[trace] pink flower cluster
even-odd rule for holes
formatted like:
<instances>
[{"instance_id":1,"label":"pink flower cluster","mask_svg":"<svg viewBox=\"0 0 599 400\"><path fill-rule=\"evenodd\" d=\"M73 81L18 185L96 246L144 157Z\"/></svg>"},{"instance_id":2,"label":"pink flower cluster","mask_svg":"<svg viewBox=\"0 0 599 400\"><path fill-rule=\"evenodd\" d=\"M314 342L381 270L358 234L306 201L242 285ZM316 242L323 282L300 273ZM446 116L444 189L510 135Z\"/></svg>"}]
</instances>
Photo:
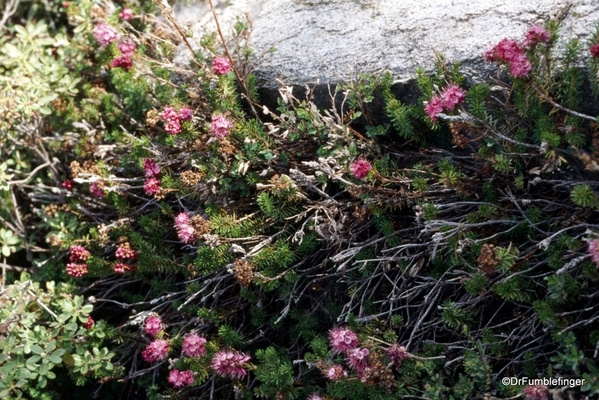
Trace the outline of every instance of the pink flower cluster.
<instances>
[{"instance_id":1,"label":"pink flower cluster","mask_svg":"<svg viewBox=\"0 0 599 400\"><path fill-rule=\"evenodd\" d=\"M362 179L366 177L371 170L372 168L371 164L366 160L364 159L357 159L351 166L351 171L354 176L359 179Z\"/></svg>"},{"instance_id":2,"label":"pink flower cluster","mask_svg":"<svg viewBox=\"0 0 599 400\"><path fill-rule=\"evenodd\" d=\"M69 276L77 277L81 277L87 275L88 271L88 266L86 262L90 255L90 252L82 246L78 245L70 246L70 251L69 262L66 266L66 271Z\"/></svg>"},{"instance_id":3,"label":"pink flower cluster","mask_svg":"<svg viewBox=\"0 0 599 400\"><path fill-rule=\"evenodd\" d=\"M135 265L132 265L121 262L117 262L113 265L113 269L114 273L120 274L131 273L135 272L137 269Z\"/></svg>"},{"instance_id":4,"label":"pink flower cluster","mask_svg":"<svg viewBox=\"0 0 599 400\"><path fill-rule=\"evenodd\" d=\"M193 227L190 223L190 219L188 213L180 213L175 219L175 227L177 231L179 240L186 244L190 244L195 242L195 234L194 236L195 231Z\"/></svg>"},{"instance_id":5,"label":"pink flower cluster","mask_svg":"<svg viewBox=\"0 0 599 400\"><path fill-rule=\"evenodd\" d=\"M146 180L144 184L144 190L147 195L152 195L158 192L160 189L161 182L159 178L161 169L159 165L151 158L146 158L144 161L144 165L143 167L145 171Z\"/></svg>"},{"instance_id":6,"label":"pink flower cluster","mask_svg":"<svg viewBox=\"0 0 599 400\"><path fill-rule=\"evenodd\" d=\"M119 14L119 18L123 19L125 21L130 21L133 17L133 13L131 9L129 8L124 8Z\"/></svg>"},{"instance_id":7,"label":"pink flower cluster","mask_svg":"<svg viewBox=\"0 0 599 400\"><path fill-rule=\"evenodd\" d=\"M115 68L122 68L128 71L132 68L133 64L132 59L134 53L136 49L136 45L134 41L130 39L125 39L119 42L118 47L121 52L121 55L114 58L111 63L111 66Z\"/></svg>"},{"instance_id":8,"label":"pink flower cluster","mask_svg":"<svg viewBox=\"0 0 599 400\"><path fill-rule=\"evenodd\" d=\"M88 330L92 328L94 324L95 321L93 320L91 316L88 315L87 320L86 322L82 324L83 328L88 329Z\"/></svg>"},{"instance_id":9,"label":"pink flower cluster","mask_svg":"<svg viewBox=\"0 0 599 400\"><path fill-rule=\"evenodd\" d=\"M231 67L231 66L228 59L222 56L219 56L214 59L213 64L213 72L218 75L222 75L226 74L230 71Z\"/></svg>"},{"instance_id":10,"label":"pink flower cluster","mask_svg":"<svg viewBox=\"0 0 599 400\"><path fill-rule=\"evenodd\" d=\"M592 57L595 58L599 58L599 43L595 43L597 44L593 44L590 48L590 52Z\"/></svg>"},{"instance_id":11,"label":"pink flower cluster","mask_svg":"<svg viewBox=\"0 0 599 400\"><path fill-rule=\"evenodd\" d=\"M119 246L115 253L115 257L120 261L114 264L113 271L120 274L127 272L134 272L137 268L133 265L128 264L125 262L132 262L138 258L138 252L135 250L127 246Z\"/></svg>"},{"instance_id":12,"label":"pink flower cluster","mask_svg":"<svg viewBox=\"0 0 599 400\"><path fill-rule=\"evenodd\" d=\"M193 115L193 111L185 106L178 111L170 106L166 106L163 110L160 115L165 123L165 131L170 134L175 135L181 133L181 121L190 121Z\"/></svg>"},{"instance_id":13,"label":"pink flower cluster","mask_svg":"<svg viewBox=\"0 0 599 400\"><path fill-rule=\"evenodd\" d=\"M357 348L359 344L358 336L351 330L348 327L342 328L337 327L332 329L329 333L330 345L333 350L338 353L347 354L351 350Z\"/></svg>"},{"instance_id":14,"label":"pink flower cluster","mask_svg":"<svg viewBox=\"0 0 599 400\"><path fill-rule=\"evenodd\" d=\"M442 91L440 95L434 95L428 102L425 107L425 112L433 122L437 120L437 116L445 110L452 111L465 100L466 92L457 85L451 84Z\"/></svg>"},{"instance_id":15,"label":"pink flower cluster","mask_svg":"<svg viewBox=\"0 0 599 400\"><path fill-rule=\"evenodd\" d=\"M233 126L233 122L228 119L225 115L221 114L216 114L212 116L212 121L210 129L210 133L215 137L219 139L222 139L226 137L228 133L232 130Z\"/></svg>"},{"instance_id":16,"label":"pink flower cluster","mask_svg":"<svg viewBox=\"0 0 599 400\"><path fill-rule=\"evenodd\" d=\"M370 353L368 349L364 348L362 349L358 348L354 348L347 352L347 361L349 366L354 369L360 374L364 372L364 371L368 365L367 359Z\"/></svg>"},{"instance_id":17,"label":"pink flower cluster","mask_svg":"<svg viewBox=\"0 0 599 400\"><path fill-rule=\"evenodd\" d=\"M507 65L512 76L519 78L527 76L532 69L532 65L526 56L525 52L525 48L531 48L535 46L539 43L547 43L550 39L550 34L542 27L534 25L527 32L523 41L523 47L516 41L505 38L499 42L496 46L484 53L486 60L490 62L500 62Z\"/></svg>"},{"instance_id":18,"label":"pink flower cluster","mask_svg":"<svg viewBox=\"0 0 599 400\"><path fill-rule=\"evenodd\" d=\"M62 187L67 190L69 191L72 190L73 186L73 180L71 179L66 179L66 180L62 182Z\"/></svg>"},{"instance_id":19,"label":"pink flower cluster","mask_svg":"<svg viewBox=\"0 0 599 400\"><path fill-rule=\"evenodd\" d=\"M170 384L176 388L180 388L180 387L192 385L194 381L193 374L191 370L180 371L176 369L171 370L167 379Z\"/></svg>"},{"instance_id":20,"label":"pink flower cluster","mask_svg":"<svg viewBox=\"0 0 599 400\"><path fill-rule=\"evenodd\" d=\"M595 239L588 242L588 254L590 255L591 259L599 269L599 239Z\"/></svg>"},{"instance_id":21,"label":"pink flower cluster","mask_svg":"<svg viewBox=\"0 0 599 400\"><path fill-rule=\"evenodd\" d=\"M101 198L105 197L105 193L103 189L99 186L97 182L92 182L89 187L90 193L96 197Z\"/></svg>"},{"instance_id":22,"label":"pink flower cluster","mask_svg":"<svg viewBox=\"0 0 599 400\"><path fill-rule=\"evenodd\" d=\"M149 335L153 337L154 337L163 330L162 321L160 317L156 315L153 315L149 317L144 321L144 331Z\"/></svg>"},{"instance_id":23,"label":"pink flower cluster","mask_svg":"<svg viewBox=\"0 0 599 400\"><path fill-rule=\"evenodd\" d=\"M168 341L159 339L151 342L142 352L142 357L145 361L150 363L158 361L163 360L168 356L169 349L169 345Z\"/></svg>"},{"instance_id":24,"label":"pink flower cluster","mask_svg":"<svg viewBox=\"0 0 599 400\"><path fill-rule=\"evenodd\" d=\"M409 354L404 346L400 346L399 344L395 343L386 350L387 354L395 366L399 368L401 365L403 360L408 357Z\"/></svg>"},{"instance_id":25,"label":"pink flower cluster","mask_svg":"<svg viewBox=\"0 0 599 400\"><path fill-rule=\"evenodd\" d=\"M323 400L323 398L317 394L313 393L315 394L312 394L305 399L307 400Z\"/></svg>"},{"instance_id":26,"label":"pink flower cluster","mask_svg":"<svg viewBox=\"0 0 599 400\"><path fill-rule=\"evenodd\" d=\"M103 46L107 46L111 43L118 40L119 36L117 31L106 23L103 22L96 25L93 30L93 34L97 41Z\"/></svg>"},{"instance_id":27,"label":"pink flower cluster","mask_svg":"<svg viewBox=\"0 0 599 400\"><path fill-rule=\"evenodd\" d=\"M546 400L547 398L547 390L548 390L547 386L541 385L530 385L525 388L524 389L523 391L525 395L525 399L532 400Z\"/></svg>"},{"instance_id":28,"label":"pink flower cluster","mask_svg":"<svg viewBox=\"0 0 599 400\"><path fill-rule=\"evenodd\" d=\"M207 341L205 338L195 333L191 333L185 336L183 341L182 348L183 354L189 357L200 357L206 354L207 352L205 345Z\"/></svg>"},{"instance_id":29,"label":"pink flower cluster","mask_svg":"<svg viewBox=\"0 0 599 400\"><path fill-rule=\"evenodd\" d=\"M236 351L222 350L215 354L211 363L211 367L215 373L224 378L230 377L240 379L247 375L246 369L244 368L246 363L250 361L251 357Z\"/></svg>"}]
</instances>

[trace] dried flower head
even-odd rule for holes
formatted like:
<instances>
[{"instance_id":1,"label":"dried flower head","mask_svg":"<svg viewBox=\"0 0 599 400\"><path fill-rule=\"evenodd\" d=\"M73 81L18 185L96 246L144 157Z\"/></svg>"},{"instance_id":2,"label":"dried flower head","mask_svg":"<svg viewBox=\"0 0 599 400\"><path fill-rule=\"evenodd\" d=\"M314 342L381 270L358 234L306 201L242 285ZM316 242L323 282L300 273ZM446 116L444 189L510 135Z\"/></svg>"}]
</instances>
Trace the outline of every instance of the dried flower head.
<instances>
[{"instance_id":1,"label":"dried flower head","mask_svg":"<svg viewBox=\"0 0 599 400\"><path fill-rule=\"evenodd\" d=\"M183 341L182 347L182 351L185 356L190 357L199 357L204 356L207 352L205 345L207 341L205 338L195 333L191 333L186 335Z\"/></svg>"},{"instance_id":2,"label":"dried flower head","mask_svg":"<svg viewBox=\"0 0 599 400\"><path fill-rule=\"evenodd\" d=\"M494 245L485 243L482 247L479 257L478 256L477 261L481 267L482 272L487 275L490 275L494 273L497 266L500 264L501 260L496 254Z\"/></svg>"},{"instance_id":3,"label":"dried flower head","mask_svg":"<svg viewBox=\"0 0 599 400\"><path fill-rule=\"evenodd\" d=\"M234 264L234 269L235 276L240 285L244 287L249 286L252 282L254 278L254 270L255 268L253 264L247 261L241 260L242 259L237 259Z\"/></svg>"},{"instance_id":4,"label":"dried flower head","mask_svg":"<svg viewBox=\"0 0 599 400\"><path fill-rule=\"evenodd\" d=\"M170 384L176 388L180 388L180 387L192 385L194 381L193 374L191 370L180 371L176 369L171 370L167 379Z\"/></svg>"},{"instance_id":5,"label":"dried flower head","mask_svg":"<svg viewBox=\"0 0 599 400\"><path fill-rule=\"evenodd\" d=\"M240 352L227 350L222 350L215 354L211 363L211 366L215 373L224 378L229 377L240 379L247 375L247 372L245 368L245 364L250 361L251 357Z\"/></svg>"},{"instance_id":6,"label":"dried flower head","mask_svg":"<svg viewBox=\"0 0 599 400\"><path fill-rule=\"evenodd\" d=\"M168 355L169 349L169 345L168 341L164 340L153 340L142 352L142 357L145 361L150 363L166 359Z\"/></svg>"}]
</instances>

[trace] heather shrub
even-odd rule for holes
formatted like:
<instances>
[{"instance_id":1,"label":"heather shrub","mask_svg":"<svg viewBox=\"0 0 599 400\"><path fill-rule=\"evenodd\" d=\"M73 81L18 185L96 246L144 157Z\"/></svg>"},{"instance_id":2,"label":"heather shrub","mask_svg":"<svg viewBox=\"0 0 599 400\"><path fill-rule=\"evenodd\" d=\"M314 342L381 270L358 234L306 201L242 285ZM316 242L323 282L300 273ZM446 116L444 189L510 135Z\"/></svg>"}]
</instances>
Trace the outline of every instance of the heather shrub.
<instances>
[{"instance_id":1,"label":"heather shrub","mask_svg":"<svg viewBox=\"0 0 599 400\"><path fill-rule=\"evenodd\" d=\"M599 31L593 43L570 42L562 56L555 51L559 25L534 26L520 38L505 38L480 56L497 65L501 81L467 83L458 66L438 54L434 71L417 71L421 98L417 104L404 104L394 96L392 74L358 74L354 80L330 89L332 109L318 109L311 87L301 93L283 84L277 109L260 106L251 67L265 55L252 54L250 22L239 18L232 32L217 31L198 38L186 36L164 3L130 2L126 4L83 0L48 9L59 23L47 24L33 11L26 25L11 24L0 40L1 90L8 98L0 125L8 133L1 147L7 161L0 165L1 245L6 275L30 265L31 274L3 290L8 297L0 309L8 321L1 331L7 338L0 366L2 396L57 398L72 388L114 399L125 393L142 398L201 398L346 399L447 398L591 396L599 392L595 355L599 336L594 305L599 261L596 187L597 121L588 110L596 109ZM557 377L586 379L582 387L501 384L501 377ZM189 52L189 66L173 65L175 51ZM371 116L376 101L382 101L386 119L379 121ZM18 59L34 59L32 68L23 68ZM580 103L587 85L594 99Z\"/></svg>"}]
</instances>

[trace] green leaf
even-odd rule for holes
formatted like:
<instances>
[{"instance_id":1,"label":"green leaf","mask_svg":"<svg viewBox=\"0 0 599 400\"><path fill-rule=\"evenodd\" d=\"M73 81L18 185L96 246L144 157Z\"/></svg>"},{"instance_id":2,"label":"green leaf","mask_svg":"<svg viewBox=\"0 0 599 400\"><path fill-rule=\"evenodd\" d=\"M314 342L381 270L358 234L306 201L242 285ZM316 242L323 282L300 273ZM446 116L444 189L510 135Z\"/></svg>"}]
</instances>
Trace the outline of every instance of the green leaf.
<instances>
[{"instance_id":1,"label":"green leaf","mask_svg":"<svg viewBox=\"0 0 599 400\"><path fill-rule=\"evenodd\" d=\"M35 344L31 346L31 349L33 353L38 355L42 353L43 351L42 347L41 347L38 345Z\"/></svg>"}]
</instances>

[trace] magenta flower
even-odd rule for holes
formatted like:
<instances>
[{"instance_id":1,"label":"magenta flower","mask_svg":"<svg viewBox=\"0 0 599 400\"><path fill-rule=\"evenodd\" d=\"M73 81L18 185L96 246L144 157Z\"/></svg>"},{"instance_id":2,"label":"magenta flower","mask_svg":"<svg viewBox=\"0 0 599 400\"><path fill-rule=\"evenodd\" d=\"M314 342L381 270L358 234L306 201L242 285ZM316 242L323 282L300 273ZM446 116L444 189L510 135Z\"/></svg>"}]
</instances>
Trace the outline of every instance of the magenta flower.
<instances>
[{"instance_id":1,"label":"magenta flower","mask_svg":"<svg viewBox=\"0 0 599 400\"><path fill-rule=\"evenodd\" d=\"M154 177L149 177L151 178L147 178L144 184L144 190L147 195L152 195L158 192L159 192L161 185L161 181L158 179Z\"/></svg>"},{"instance_id":2,"label":"magenta flower","mask_svg":"<svg viewBox=\"0 0 599 400\"><path fill-rule=\"evenodd\" d=\"M117 31L113 28L105 23L99 23L94 27L93 34L97 41L103 46L107 46L114 41L118 40L119 36Z\"/></svg>"},{"instance_id":3,"label":"magenta flower","mask_svg":"<svg viewBox=\"0 0 599 400\"><path fill-rule=\"evenodd\" d=\"M351 166L351 171L354 176L359 179L362 179L366 177L372 168L371 164L366 160L362 159L357 159Z\"/></svg>"},{"instance_id":4,"label":"magenta flower","mask_svg":"<svg viewBox=\"0 0 599 400\"><path fill-rule=\"evenodd\" d=\"M101 198L105 197L105 193L103 189L101 189L97 183L98 182L94 182L89 186L90 193L96 197Z\"/></svg>"},{"instance_id":5,"label":"magenta flower","mask_svg":"<svg viewBox=\"0 0 599 400\"><path fill-rule=\"evenodd\" d=\"M121 68L127 71L131 69L133 66L132 60L130 54L123 54L121 55L116 57L112 60L111 65L114 68Z\"/></svg>"},{"instance_id":6,"label":"magenta flower","mask_svg":"<svg viewBox=\"0 0 599 400\"><path fill-rule=\"evenodd\" d=\"M213 136L219 139L224 139L233 127L233 122L229 120L222 114L217 114L212 116L212 121L210 131Z\"/></svg>"},{"instance_id":7,"label":"magenta flower","mask_svg":"<svg viewBox=\"0 0 599 400\"><path fill-rule=\"evenodd\" d=\"M450 111L453 111L457 105L461 104L464 100L466 96L466 92L457 85L453 84L444 89L444 90L441 94L441 101L443 108L444 108Z\"/></svg>"},{"instance_id":8,"label":"magenta flower","mask_svg":"<svg viewBox=\"0 0 599 400\"><path fill-rule=\"evenodd\" d=\"M191 370L180 371L176 369L171 370L167 379L170 384L176 388L180 388L180 387L192 385L194 381L193 374Z\"/></svg>"},{"instance_id":9,"label":"magenta flower","mask_svg":"<svg viewBox=\"0 0 599 400\"><path fill-rule=\"evenodd\" d=\"M162 331L163 327L162 325L162 321L160 317L155 315L153 315L145 319L144 326L144 331L149 335L153 337L155 337L158 333Z\"/></svg>"},{"instance_id":10,"label":"magenta flower","mask_svg":"<svg viewBox=\"0 0 599 400\"><path fill-rule=\"evenodd\" d=\"M135 250L128 247L119 246L116 251L114 256L118 259L125 260L134 260L138 258L138 252Z\"/></svg>"},{"instance_id":11,"label":"magenta flower","mask_svg":"<svg viewBox=\"0 0 599 400\"><path fill-rule=\"evenodd\" d=\"M189 217L187 213L180 213L175 219L175 227L177 231L179 240L180 240L184 243L189 244L195 242L195 237L194 235L195 231L189 222Z\"/></svg>"},{"instance_id":12,"label":"magenta flower","mask_svg":"<svg viewBox=\"0 0 599 400\"><path fill-rule=\"evenodd\" d=\"M158 361L163 360L168 356L169 349L169 345L168 341L164 340L153 340L142 352L142 357L145 361L150 363Z\"/></svg>"},{"instance_id":13,"label":"magenta flower","mask_svg":"<svg viewBox=\"0 0 599 400\"><path fill-rule=\"evenodd\" d=\"M179 213L175 219L175 223L178 230L179 226L189 224L189 220L190 220L189 216L187 213L181 212L183 213Z\"/></svg>"},{"instance_id":14,"label":"magenta flower","mask_svg":"<svg viewBox=\"0 0 599 400\"><path fill-rule=\"evenodd\" d=\"M215 74L222 75L226 74L230 71L231 67L231 66L228 59L224 57L220 56L219 56L214 59L213 64L213 71Z\"/></svg>"},{"instance_id":15,"label":"magenta flower","mask_svg":"<svg viewBox=\"0 0 599 400\"><path fill-rule=\"evenodd\" d=\"M71 179L66 179L66 180L62 182L62 187L67 190L69 191L72 190L73 186L73 180Z\"/></svg>"},{"instance_id":16,"label":"magenta flower","mask_svg":"<svg viewBox=\"0 0 599 400\"><path fill-rule=\"evenodd\" d=\"M247 371L244 367L246 363L250 361L251 357L240 352L224 350L216 353L211 363L211 366L215 373L224 378L230 377L240 379L247 375Z\"/></svg>"},{"instance_id":17,"label":"magenta flower","mask_svg":"<svg viewBox=\"0 0 599 400\"><path fill-rule=\"evenodd\" d=\"M161 114L162 119L165 121L165 131L170 134L179 134L181 131L181 122L179 113L171 106L165 106Z\"/></svg>"},{"instance_id":18,"label":"magenta flower","mask_svg":"<svg viewBox=\"0 0 599 400\"><path fill-rule=\"evenodd\" d=\"M119 17L125 21L129 21L132 19L133 15L132 10L129 8L125 8L119 13Z\"/></svg>"},{"instance_id":19,"label":"magenta flower","mask_svg":"<svg viewBox=\"0 0 599 400\"><path fill-rule=\"evenodd\" d=\"M184 354L189 357L199 357L205 355L207 351L205 347L206 339L195 333L190 333L184 338L182 346L182 350Z\"/></svg>"},{"instance_id":20,"label":"magenta flower","mask_svg":"<svg viewBox=\"0 0 599 400\"><path fill-rule=\"evenodd\" d=\"M525 399L532 400L546 400L547 398L547 390L548 390L547 386L541 385L530 385L525 388L524 389L523 391L525 395Z\"/></svg>"},{"instance_id":21,"label":"magenta flower","mask_svg":"<svg viewBox=\"0 0 599 400\"><path fill-rule=\"evenodd\" d=\"M395 367L399 368L401 365L403 360L408 357L409 354L404 346L401 346L396 343L391 346L386 350L387 354L395 366Z\"/></svg>"},{"instance_id":22,"label":"magenta flower","mask_svg":"<svg viewBox=\"0 0 599 400\"><path fill-rule=\"evenodd\" d=\"M323 400L323 398L317 394L315 393L312 394L305 399L307 400Z\"/></svg>"},{"instance_id":23,"label":"magenta flower","mask_svg":"<svg viewBox=\"0 0 599 400\"><path fill-rule=\"evenodd\" d=\"M161 168L154 160L150 158L145 158L143 167L145 171L145 175L147 178L154 177L158 176L160 174Z\"/></svg>"},{"instance_id":24,"label":"magenta flower","mask_svg":"<svg viewBox=\"0 0 599 400\"><path fill-rule=\"evenodd\" d=\"M179 117L181 121L187 121L191 120L193 115L193 111L189 108L188 107L184 107L179 110Z\"/></svg>"},{"instance_id":25,"label":"magenta flower","mask_svg":"<svg viewBox=\"0 0 599 400\"><path fill-rule=\"evenodd\" d=\"M595 44L590 47L590 52L592 57L595 58L599 58L599 43Z\"/></svg>"},{"instance_id":26,"label":"magenta flower","mask_svg":"<svg viewBox=\"0 0 599 400\"><path fill-rule=\"evenodd\" d=\"M83 328L88 329L88 330L92 328L94 324L95 321L93 320L91 316L88 315L87 320L86 322L82 324Z\"/></svg>"},{"instance_id":27,"label":"magenta flower","mask_svg":"<svg viewBox=\"0 0 599 400\"><path fill-rule=\"evenodd\" d=\"M346 354L351 350L358 347L359 343L357 335L347 327L343 328L336 327L329 331L330 343L331 348L336 352Z\"/></svg>"},{"instance_id":28,"label":"magenta flower","mask_svg":"<svg viewBox=\"0 0 599 400\"><path fill-rule=\"evenodd\" d=\"M126 38L126 39L119 41L118 46L119 49L123 55L127 55L131 56L135 51L136 50L136 46L135 42L131 39L130 38Z\"/></svg>"},{"instance_id":29,"label":"magenta flower","mask_svg":"<svg viewBox=\"0 0 599 400\"><path fill-rule=\"evenodd\" d=\"M90 256L90 252L82 246L80 245L74 245L70 247L70 252L69 261L73 263L85 263L89 257Z\"/></svg>"},{"instance_id":30,"label":"magenta flower","mask_svg":"<svg viewBox=\"0 0 599 400\"><path fill-rule=\"evenodd\" d=\"M368 349L364 348L362 349L358 348L354 348L347 352L347 359L348 365L360 373L364 371L364 369L368 366L367 359L370 353Z\"/></svg>"},{"instance_id":31,"label":"magenta flower","mask_svg":"<svg viewBox=\"0 0 599 400\"><path fill-rule=\"evenodd\" d=\"M86 264L69 263L66 265L66 269L67 275L77 278L83 277L84 276L88 274L88 265Z\"/></svg>"},{"instance_id":32,"label":"magenta flower","mask_svg":"<svg viewBox=\"0 0 599 400\"><path fill-rule=\"evenodd\" d=\"M443 109L443 102L441 98L437 96L433 96L428 102L425 106L425 111L428 116L433 122L437 120L437 118L438 114L442 113Z\"/></svg>"},{"instance_id":33,"label":"magenta flower","mask_svg":"<svg viewBox=\"0 0 599 400\"><path fill-rule=\"evenodd\" d=\"M181 125L179 120L171 120L173 121L168 121L165 126L165 131L170 134L175 135L181 133Z\"/></svg>"},{"instance_id":34,"label":"magenta flower","mask_svg":"<svg viewBox=\"0 0 599 400\"><path fill-rule=\"evenodd\" d=\"M510 74L517 78L526 76L532 69L532 64L528 60L524 54L521 54L513 59L509 64Z\"/></svg>"},{"instance_id":35,"label":"magenta flower","mask_svg":"<svg viewBox=\"0 0 599 400\"><path fill-rule=\"evenodd\" d=\"M528 47L532 47L538 43L546 43L549 41L550 37L549 33L543 28L537 25L533 25L527 32L525 35L524 46Z\"/></svg>"},{"instance_id":36,"label":"magenta flower","mask_svg":"<svg viewBox=\"0 0 599 400\"><path fill-rule=\"evenodd\" d=\"M347 372L341 365L337 364L334 365L325 369L324 374L328 379L334 382L339 381L342 377L347 377L348 373Z\"/></svg>"}]
</instances>

